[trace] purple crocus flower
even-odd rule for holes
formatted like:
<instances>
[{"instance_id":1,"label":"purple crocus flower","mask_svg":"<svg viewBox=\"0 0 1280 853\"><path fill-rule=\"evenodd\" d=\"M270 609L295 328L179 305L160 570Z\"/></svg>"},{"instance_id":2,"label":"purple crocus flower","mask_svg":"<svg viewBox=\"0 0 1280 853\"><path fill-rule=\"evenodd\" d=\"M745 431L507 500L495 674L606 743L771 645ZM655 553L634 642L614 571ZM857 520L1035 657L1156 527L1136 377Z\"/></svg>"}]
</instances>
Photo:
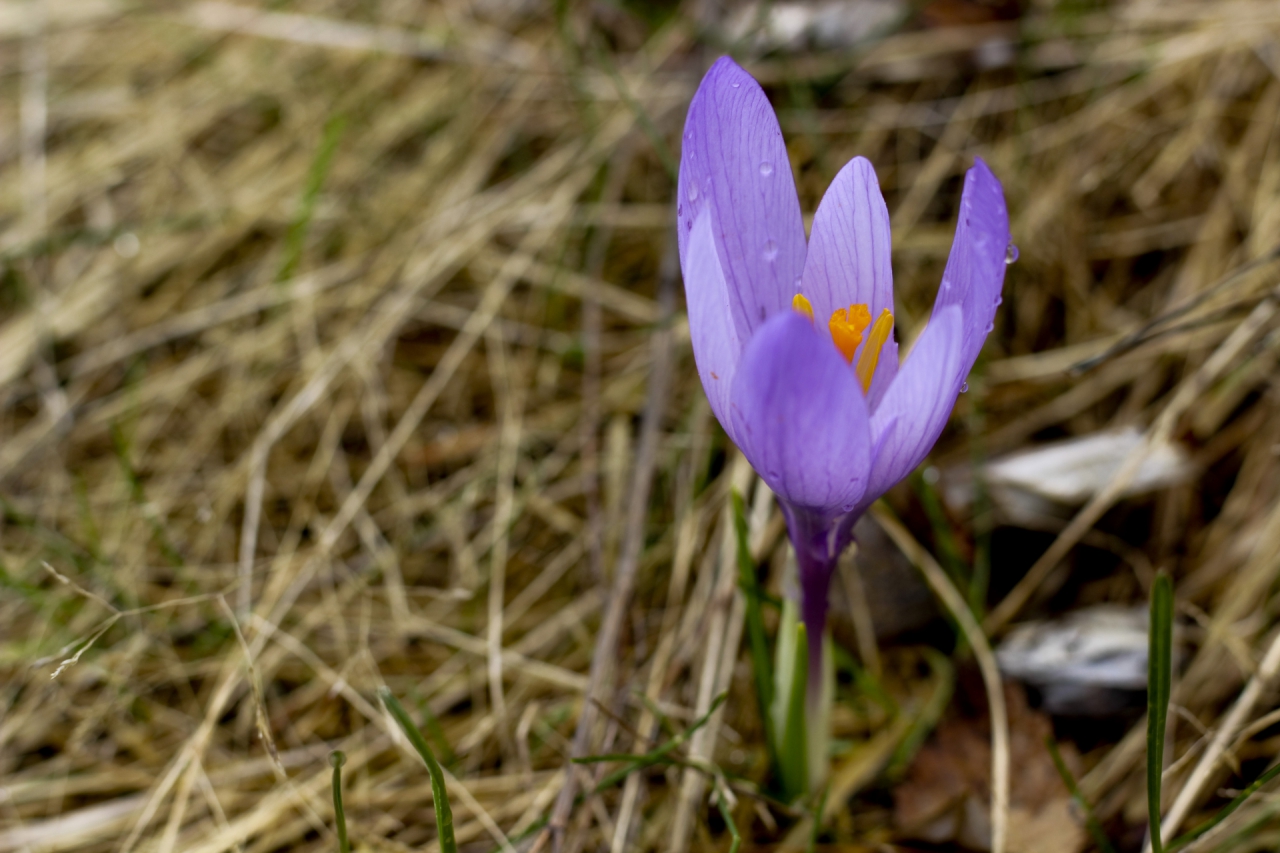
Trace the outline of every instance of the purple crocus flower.
<instances>
[{"instance_id":1,"label":"purple crocus flower","mask_svg":"<svg viewBox=\"0 0 1280 853\"><path fill-rule=\"evenodd\" d=\"M801 590L800 614L808 631L810 688L819 680L829 578L860 514L922 461L941 433L993 321L1001 291L1011 239L1001 185L980 158L966 175L954 242L930 320L901 368L893 333L893 297L889 216L872 167L865 158L854 158L837 175L818 206L808 244L782 134L772 108L757 81L726 56L707 72L690 106L684 134L678 186L678 235L692 343L699 376L717 419L781 502L797 557Z\"/></svg>"}]
</instances>

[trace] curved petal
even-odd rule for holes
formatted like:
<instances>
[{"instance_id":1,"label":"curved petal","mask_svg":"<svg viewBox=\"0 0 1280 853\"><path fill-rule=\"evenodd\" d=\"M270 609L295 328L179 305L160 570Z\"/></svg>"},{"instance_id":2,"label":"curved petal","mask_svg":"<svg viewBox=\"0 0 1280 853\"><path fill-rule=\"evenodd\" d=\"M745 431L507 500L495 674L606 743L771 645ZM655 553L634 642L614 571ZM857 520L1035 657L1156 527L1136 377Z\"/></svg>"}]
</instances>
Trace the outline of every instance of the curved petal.
<instances>
[{"instance_id":1,"label":"curved petal","mask_svg":"<svg viewBox=\"0 0 1280 853\"><path fill-rule=\"evenodd\" d=\"M805 317L789 310L769 319L748 342L734 379L731 395L731 414L738 445L771 489L783 500L797 506L831 514L851 510L865 491L870 464L869 420L864 398L855 378L836 349L821 337Z\"/></svg>"},{"instance_id":2,"label":"curved petal","mask_svg":"<svg viewBox=\"0 0 1280 853\"><path fill-rule=\"evenodd\" d=\"M975 164L966 174L956 231L952 248L935 303L933 316L937 317L941 309L958 304L963 313L962 377L967 375L993 326L995 311L1000 302L1008 249L1011 238L1002 186L981 158L976 158Z\"/></svg>"},{"instance_id":3,"label":"curved petal","mask_svg":"<svg viewBox=\"0 0 1280 853\"><path fill-rule=\"evenodd\" d=\"M734 321L741 339L746 340L764 320L788 307L803 270L806 247L799 203L781 131L769 101L755 80L728 57L723 57L708 71L691 103L685 127L678 184L678 237L682 263L687 261L692 230L700 213L708 208L712 215L712 232L728 286Z\"/></svg>"},{"instance_id":4,"label":"curved petal","mask_svg":"<svg viewBox=\"0 0 1280 853\"><path fill-rule=\"evenodd\" d=\"M874 450L870 479L863 503L868 504L910 473L930 451L944 428L955 403L962 360L963 328L962 311L957 307L947 307L935 313L869 422Z\"/></svg>"},{"instance_id":5,"label":"curved petal","mask_svg":"<svg viewBox=\"0 0 1280 853\"><path fill-rule=\"evenodd\" d=\"M731 438L737 441L729 416L730 390L743 347L732 319L728 286L718 258L712 234L711 215L704 210L695 223L689 237L689 243L682 263L688 312L690 334L697 370L713 412Z\"/></svg>"},{"instance_id":6,"label":"curved petal","mask_svg":"<svg viewBox=\"0 0 1280 853\"><path fill-rule=\"evenodd\" d=\"M893 310L890 225L888 212L871 163L864 157L855 157L841 169L825 193L815 214L802 281L802 291L814 307L816 316L827 318L834 310L858 303L868 305L872 319L884 309Z\"/></svg>"},{"instance_id":7,"label":"curved petal","mask_svg":"<svg viewBox=\"0 0 1280 853\"><path fill-rule=\"evenodd\" d=\"M811 301L817 318L828 318L833 311L854 304L867 304L872 318L878 318L883 309L894 310L889 214L873 167L865 157L855 157L841 169L824 195L814 218L800 291ZM898 371L897 343L891 338L884 346L867 397L868 407L873 412ZM829 334L821 322L815 325L824 336ZM854 364L861 355L861 348L855 353Z\"/></svg>"}]
</instances>

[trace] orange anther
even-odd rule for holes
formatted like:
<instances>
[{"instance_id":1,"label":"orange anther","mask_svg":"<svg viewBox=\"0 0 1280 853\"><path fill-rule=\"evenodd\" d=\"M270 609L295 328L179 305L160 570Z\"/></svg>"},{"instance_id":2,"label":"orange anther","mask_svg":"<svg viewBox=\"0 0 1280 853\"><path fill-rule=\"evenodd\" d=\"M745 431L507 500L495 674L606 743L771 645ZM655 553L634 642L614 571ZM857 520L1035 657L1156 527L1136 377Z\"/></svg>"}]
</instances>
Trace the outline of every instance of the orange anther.
<instances>
[{"instance_id":1,"label":"orange anther","mask_svg":"<svg viewBox=\"0 0 1280 853\"><path fill-rule=\"evenodd\" d=\"M893 326L893 315L888 309L884 309L871 329L856 368L856 372L865 394L869 391L883 346L888 340L891 334Z\"/></svg>"},{"instance_id":2,"label":"orange anther","mask_svg":"<svg viewBox=\"0 0 1280 853\"><path fill-rule=\"evenodd\" d=\"M829 329L834 343L847 362L852 363L856 351L863 338L863 332L870 323L870 313L866 304L854 304L847 309L838 309L830 316Z\"/></svg>"}]
</instances>

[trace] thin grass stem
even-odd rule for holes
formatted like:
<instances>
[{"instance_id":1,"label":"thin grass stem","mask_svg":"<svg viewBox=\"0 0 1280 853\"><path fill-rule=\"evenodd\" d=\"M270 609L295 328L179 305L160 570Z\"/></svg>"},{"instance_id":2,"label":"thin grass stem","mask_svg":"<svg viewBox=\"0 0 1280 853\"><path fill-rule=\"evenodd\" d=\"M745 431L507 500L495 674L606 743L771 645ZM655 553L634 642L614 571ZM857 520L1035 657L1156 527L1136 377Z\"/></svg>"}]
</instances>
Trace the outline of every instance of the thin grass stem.
<instances>
[{"instance_id":1,"label":"thin grass stem","mask_svg":"<svg viewBox=\"0 0 1280 853\"><path fill-rule=\"evenodd\" d=\"M332 792L334 804L335 826L339 844L339 853L350 853L350 849L342 797L341 776L341 769L347 760L344 752L336 750L330 753L329 760L333 769L332 778Z\"/></svg>"},{"instance_id":2,"label":"thin grass stem","mask_svg":"<svg viewBox=\"0 0 1280 853\"><path fill-rule=\"evenodd\" d=\"M1171 581L1166 574L1158 574L1152 589L1150 609L1148 677L1147 782L1152 853L1163 853L1160 827L1164 743L1171 686L1172 656L1172 625L1173 597Z\"/></svg>"},{"instance_id":3,"label":"thin grass stem","mask_svg":"<svg viewBox=\"0 0 1280 853\"><path fill-rule=\"evenodd\" d=\"M387 688L383 687L379 691L380 697L414 748L426 763L431 780L432 793L440 845L442 853L457 853L457 845L454 833L452 813L447 794L444 774L435 756L419 729L413 722L403 707Z\"/></svg>"}]
</instances>

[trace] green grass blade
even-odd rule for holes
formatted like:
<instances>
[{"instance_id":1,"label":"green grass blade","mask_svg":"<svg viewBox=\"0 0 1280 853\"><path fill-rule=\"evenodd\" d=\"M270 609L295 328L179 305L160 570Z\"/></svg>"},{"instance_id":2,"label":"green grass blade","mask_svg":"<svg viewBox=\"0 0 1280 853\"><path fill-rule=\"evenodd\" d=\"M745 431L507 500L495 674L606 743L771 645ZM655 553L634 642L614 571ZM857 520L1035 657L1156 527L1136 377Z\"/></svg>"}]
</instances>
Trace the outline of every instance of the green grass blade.
<instances>
[{"instance_id":1,"label":"green grass blade","mask_svg":"<svg viewBox=\"0 0 1280 853\"><path fill-rule=\"evenodd\" d=\"M1086 827L1100 851L1104 853L1116 853L1091 807L1082 794L1074 776L1064 762L1055 740L1050 736L1044 741L1057 771L1072 797L1085 816Z\"/></svg>"},{"instance_id":2,"label":"green grass blade","mask_svg":"<svg viewBox=\"0 0 1280 853\"><path fill-rule=\"evenodd\" d=\"M1188 832L1170 842L1168 849L1175 850L1187 845L1199 838L1221 823L1263 786L1280 775L1280 763L1268 770L1243 790L1226 806L1214 816Z\"/></svg>"},{"instance_id":3,"label":"green grass blade","mask_svg":"<svg viewBox=\"0 0 1280 853\"><path fill-rule=\"evenodd\" d=\"M445 767L453 767L456 763L457 759L448 743L442 727L438 719L430 709L429 704L414 690L411 694L423 722L422 726L430 743L434 744L441 764Z\"/></svg>"},{"instance_id":4,"label":"green grass blade","mask_svg":"<svg viewBox=\"0 0 1280 853\"><path fill-rule=\"evenodd\" d=\"M350 846L348 837L342 798L341 781L341 769L345 763L346 757L342 751L336 750L330 754L329 759L333 769L332 780L332 790L334 805L335 823L339 844L339 853L350 853Z\"/></svg>"},{"instance_id":5,"label":"green grass blade","mask_svg":"<svg viewBox=\"0 0 1280 853\"><path fill-rule=\"evenodd\" d=\"M415 749L426 763L430 777L440 845L442 853L457 853L457 845L454 834L452 814L447 795L444 773L421 732L411 719L403 707L387 688L383 687L379 691L380 697Z\"/></svg>"},{"instance_id":6,"label":"green grass blade","mask_svg":"<svg viewBox=\"0 0 1280 853\"><path fill-rule=\"evenodd\" d=\"M779 733L778 763L783 789L787 798L793 801L808 791L808 749L806 733L805 705L807 682L808 637L805 625L801 622L793 622L790 626L784 618L783 629L794 633L795 642L792 646L792 659L785 662L784 692L779 697L783 702L782 729Z\"/></svg>"},{"instance_id":7,"label":"green grass blade","mask_svg":"<svg viewBox=\"0 0 1280 853\"><path fill-rule=\"evenodd\" d=\"M685 730L648 753L640 754L616 754L596 756L589 756L573 759L573 763L586 764L613 761L622 761L629 762L626 766L606 776L596 786L593 792L598 793L618 783L631 773L649 766L663 762L670 753L687 741L699 729L709 721L711 717L727 698L727 691L715 698L707 712L697 719Z\"/></svg>"},{"instance_id":8,"label":"green grass blade","mask_svg":"<svg viewBox=\"0 0 1280 853\"><path fill-rule=\"evenodd\" d=\"M916 493L934 534L940 561L947 569L959 589L966 589L971 585L970 570L968 564L961 552L951 522L947 516L935 487L920 471L912 474L909 481Z\"/></svg>"},{"instance_id":9,"label":"green grass blade","mask_svg":"<svg viewBox=\"0 0 1280 853\"><path fill-rule=\"evenodd\" d=\"M770 763L776 766L775 743L771 716L769 712L773 699L773 675L763 617L760 591L754 563L751 558L744 501L736 489L731 496L734 516L739 574L739 585L744 594L746 603L745 620L759 709L765 733L765 739L770 755Z\"/></svg>"},{"instance_id":10,"label":"green grass blade","mask_svg":"<svg viewBox=\"0 0 1280 853\"><path fill-rule=\"evenodd\" d=\"M830 785L824 785L821 795L814 803L811 813L811 823L808 841L806 848L806 853L815 853L819 838L822 834L823 822L823 816L830 789Z\"/></svg>"},{"instance_id":11,"label":"green grass blade","mask_svg":"<svg viewBox=\"0 0 1280 853\"><path fill-rule=\"evenodd\" d=\"M947 708L954 693L956 682L955 668L950 658L934 649L924 647L922 654L931 671L929 680L934 682L934 687L920 709L915 712L907 730L896 747L884 773L886 778L897 779L903 775L931 733L935 730Z\"/></svg>"},{"instance_id":12,"label":"green grass blade","mask_svg":"<svg viewBox=\"0 0 1280 853\"><path fill-rule=\"evenodd\" d=\"M1147 765L1148 805L1152 853L1161 853L1164 849L1160 835L1162 775L1166 725L1171 688L1173 596L1171 580L1163 573L1156 576L1151 595L1149 635Z\"/></svg>"},{"instance_id":13,"label":"green grass blade","mask_svg":"<svg viewBox=\"0 0 1280 853\"><path fill-rule=\"evenodd\" d=\"M320 145L311 163L297 211L286 235L284 243L284 256L276 277L276 281L283 281L293 276L301 259L306 237L322 187L330 169L333 157L345 130L346 122L342 116L335 116L326 123Z\"/></svg>"},{"instance_id":14,"label":"green grass blade","mask_svg":"<svg viewBox=\"0 0 1280 853\"><path fill-rule=\"evenodd\" d=\"M716 802L718 808L732 839L730 844L729 853L738 853L741 846L741 836L724 796L722 791L717 791Z\"/></svg>"}]
</instances>

